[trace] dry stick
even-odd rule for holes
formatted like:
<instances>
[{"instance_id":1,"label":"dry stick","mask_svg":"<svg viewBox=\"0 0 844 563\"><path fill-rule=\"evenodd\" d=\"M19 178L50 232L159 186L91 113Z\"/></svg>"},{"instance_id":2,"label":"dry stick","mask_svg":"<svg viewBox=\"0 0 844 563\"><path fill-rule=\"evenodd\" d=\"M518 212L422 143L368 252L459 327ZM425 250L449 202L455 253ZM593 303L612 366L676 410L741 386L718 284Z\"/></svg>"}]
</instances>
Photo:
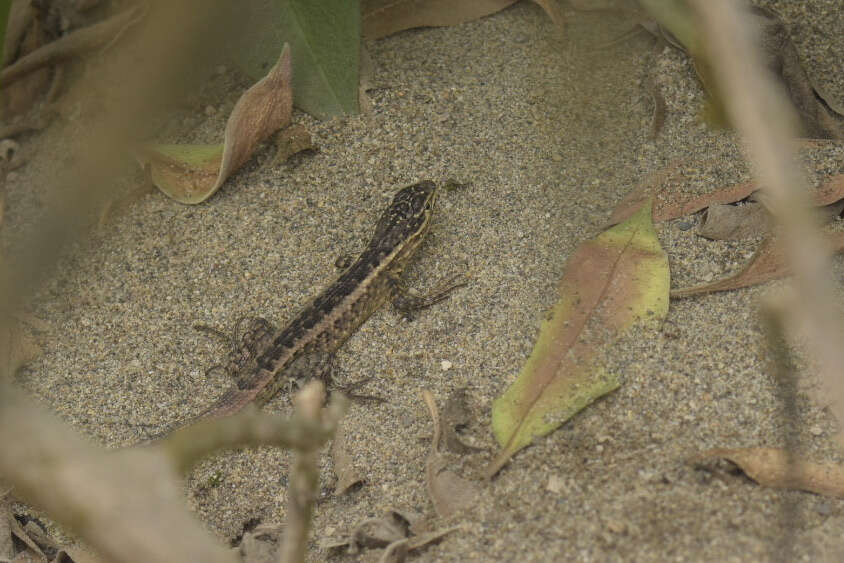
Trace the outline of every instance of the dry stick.
<instances>
[{"instance_id":1,"label":"dry stick","mask_svg":"<svg viewBox=\"0 0 844 563\"><path fill-rule=\"evenodd\" d=\"M798 171L793 150L797 117L780 87L767 70L758 48L753 42L754 33L748 22L748 14L738 10L734 2L727 0L696 0L693 4L699 18L709 61L713 68L720 91L731 121L746 140L759 184L767 189L774 214L783 227L785 251L794 273L794 284L800 309L792 308L793 318L803 321L809 341L820 363L821 379L837 399L832 408L840 421L844 421L840 390L842 371L844 367L844 330L834 284L828 269L829 250L812 218L804 180Z\"/></svg>"},{"instance_id":2,"label":"dry stick","mask_svg":"<svg viewBox=\"0 0 844 563\"><path fill-rule=\"evenodd\" d=\"M16 80L38 69L70 58L89 51L109 41L117 34L121 33L128 26L136 22L136 16L141 12L136 8L132 8L104 21L71 33L56 40L28 54L7 67L0 72L0 82L6 87Z\"/></svg>"},{"instance_id":3,"label":"dry stick","mask_svg":"<svg viewBox=\"0 0 844 563\"><path fill-rule=\"evenodd\" d=\"M301 448L297 451L290 469L288 495L287 516L283 543L279 552L279 562L284 563L291 563L304 561L314 502L318 493L319 482L318 451L317 447ZM325 388L322 382L315 380L307 384L296 397L297 416L304 422L316 425L320 424L320 413L325 396Z\"/></svg>"},{"instance_id":4,"label":"dry stick","mask_svg":"<svg viewBox=\"0 0 844 563\"><path fill-rule=\"evenodd\" d=\"M241 413L227 418L205 421L177 430L158 444L168 453L176 466L181 472L185 472L201 459L217 451L236 447L270 445L306 451L316 451L333 437L338 422L347 409L348 401L341 395L334 396L326 411L325 421L303 417L290 419L277 415L268 415L255 408L247 409Z\"/></svg>"},{"instance_id":5,"label":"dry stick","mask_svg":"<svg viewBox=\"0 0 844 563\"><path fill-rule=\"evenodd\" d=\"M137 448L115 451L97 447L33 404L20 391L0 382L0 441L3 453L0 457L0 473L13 488L16 497L38 507L63 526L75 532L103 556L103 560L118 562L161 561L205 561L213 563L235 563L235 559L228 549L212 539L204 528L185 507L180 480L171 463L158 448Z\"/></svg>"},{"instance_id":6,"label":"dry stick","mask_svg":"<svg viewBox=\"0 0 844 563\"><path fill-rule=\"evenodd\" d=\"M23 394L10 386L0 383L0 443L4 446L0 460L0 473L13 485L16 496L44 510L54 519L76 532L109 561L200 561L235 563L231 553L213 540L184 506L179 474L201 457L222 448L255 445L299 446L314 457L318 447L329 439L348 402L342 397L333 398L321 420L319 412L324 394L321 387L303 412L317 411L316 417L288 420L280 416L254 412L247 412L180 430L161 443L150 447L107 450L93 445L30 403ZM295 512L296 506L291 506L289 521L301 516L300 527L306 541L311 505L303 512ZM291 475L291 488L302 479ZM304 554L305 540L298 544ZM316 493L314 489L309 491L311 501Z\"/></svg>"},{"instance_id":7,"label":"dry stick","mask_svg":"<svg viewBox=\"0 0 844 563\"><path fill-rule=\"evenodd\" d=\"M15 489L15 495L39 506L53 519L78 533L80 537L103 554L104 561L209 561L234 562L234 556L218 544L185 508L182 488L172 463L153 448L107 452L95 447L32 404L20 392L0 383L0 476ZM108 192L116 175L122 171L122 158L127 146L161 103L189 80L180 81L188 64L196 64L195 54L209 28L222 28L224 23L214 18L215 6L225 4L222 0L182 0L181 2L157 2L159 16L138 30L137 42L146 59L115 51L100 71L81 84L73 85L73 95L82 96L92 83L108 85L115 99L120 100L119 111L104 111L90 117L77 147L72 151L75 165L68 169L43 171L35 180L51 187L65 202L47 209L28 224L17 249L17 267L0 275L0 308L13 310L35 291L41 281L51 272L61 251L84 235L90 220L89 212ZM0 382L9 368L0 365ZM0 315L0 329L8 325Z\"/></svg>"}]
</instances>

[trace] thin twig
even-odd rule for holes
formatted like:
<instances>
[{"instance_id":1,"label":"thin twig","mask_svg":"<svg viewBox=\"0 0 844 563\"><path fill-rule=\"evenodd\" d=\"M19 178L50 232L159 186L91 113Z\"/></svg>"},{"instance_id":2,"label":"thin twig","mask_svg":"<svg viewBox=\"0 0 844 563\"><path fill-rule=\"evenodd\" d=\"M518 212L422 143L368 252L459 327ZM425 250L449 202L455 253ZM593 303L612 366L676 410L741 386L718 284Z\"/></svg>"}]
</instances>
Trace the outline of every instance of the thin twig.
<instances>
[{"instance_id":1,"label":"thin twig","mask_svg":"<svg viewBox=\"0 0 844 563\"><path fill-rule=\"evenodd\" d=\"M283 543L279 552L279 562L284 563L291 563L304 561L313 508L319 487L318 448L311 446L298 449L290 468L286 524ZM319 426L322 406L325 396L324 383L315 379L305 386L295 399L297 410L297 417L301 422ZM332 427L336 427L338 419L333 421Z\"/></svg>"},{"instance_id":2,"label":"thin twig","mask_svg":"<svg viewBox=\"0 0 844 563\"><path fill-rule=\"evenodd\" d=\"M782 226L784 248L793 272L796 297L791 313L803 326L821 369L821 379L836 400L834 409L839 421L844 421L841 384L844 367L844 330L838 297L830 274L828 260L830 251L811 215L805 180L800 173L796 162L793 139L797 137L796 126L798 119L793 108L763 62L747 12L738 9L735 2L724 0L695 0L693 5L699 17L708 61L713 69L721 96L732 123L746 140L759 184L766 190L775 216Z\"/></svg>"},{"instance_id":3,"label":"thin twig","mask_svg":"<svg viewBox=\"0 0 844 563\"><path fill-rule=\"evenodd\" d=\"M26 55L0 71L0 82L6 87L16 80L38 69L70 58L89 51L113 39L115 35L125 30L127 26L137 21L138 9L132 8L104 21L71 33L56 40Z\"/></svg>"},{"instance_id":4,"label":"thin twig","mask_svg":"<svg viewBox=\"0 0 844 563\"><path fill-rule=\"evenodd\" d=\"M327 410L328 414L325 421L301 417L290 419L277 415L262 413L257 409L247 409L241 413L227 418L205 421L177 430L157 443L167 451L180 471L184 472L204 457L220 450L248 446L271 445L306 451L317 450L333 436L337 423L347 408L348 401L340 395L333 397Z\"/></svg>"}]
</instances>

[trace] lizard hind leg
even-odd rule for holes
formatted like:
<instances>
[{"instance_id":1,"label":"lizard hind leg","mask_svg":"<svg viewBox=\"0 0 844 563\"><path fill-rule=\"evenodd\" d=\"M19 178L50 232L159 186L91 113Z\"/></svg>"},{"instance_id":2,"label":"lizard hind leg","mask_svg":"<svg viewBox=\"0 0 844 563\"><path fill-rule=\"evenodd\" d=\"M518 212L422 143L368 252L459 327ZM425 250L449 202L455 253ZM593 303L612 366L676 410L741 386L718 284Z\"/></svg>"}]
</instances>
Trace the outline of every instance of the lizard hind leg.
<instances>
[{"instance_id":1,"label":"lizard hind leg","mask_svg":"<svg viewBox=\"0 0 844 563\"><path fill-rule=\"evenodd\" d=\"M444 300L455 290L468 284L467 276L463 274L457 274L443 278L428 292L422 293L407 286L397 277L392 279L395 296L392 302L393 307L406 318L410 320L415 312L431 306Z\"/></svg>"}]
</instances>

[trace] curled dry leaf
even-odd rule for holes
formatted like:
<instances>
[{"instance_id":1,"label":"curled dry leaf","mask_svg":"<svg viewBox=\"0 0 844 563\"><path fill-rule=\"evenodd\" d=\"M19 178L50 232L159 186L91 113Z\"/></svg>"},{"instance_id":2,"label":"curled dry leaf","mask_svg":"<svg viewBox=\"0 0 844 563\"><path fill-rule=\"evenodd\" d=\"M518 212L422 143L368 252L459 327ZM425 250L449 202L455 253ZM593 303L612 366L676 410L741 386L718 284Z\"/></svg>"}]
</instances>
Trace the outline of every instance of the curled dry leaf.
<instances>
[{"instance_id":1,"label":"curled dry leaf","mask_svg":"<svg viewBox=\"0 0 844 563\"><path fill-rule=\"evenodd\" d=\"M341 423L337 428L330 451L333 463L334 472L337 477L337 482L335 488L335 495L344 495L355 486L364 482L353 462L348 450L349 444L346 434L346 426Z\"/></svg>"},{"instance_id":2,"label":"curled dry leaf","mask_svg":"<svg viewBox=\"0 0 844 563\"><path fill-rule=\"evenodd\" d=\"M748 197L760 188L755 182L744 182L728 186L715 187L704 193L689 193L682 188L683 171L684 163L674 162L656 172L625 196L613 211L608 224L613 225L625 220L634 214L647 201L653 197L653 219L655 223L674 219L697 212L713 205L735 203ZM825 178L819 187L810 194L814 204L820 207L829 205L844 199L844 173Z\"/></svg>"},{"instance_id":3,"label":"curled dry leaf","mask_svg":"<svg viewBox=\"0 0 844 563\"><path fill-rule=\"evenodd\" d=\"M465 444L461 439L458 432L459 428L468 426L471 420L467 404L466 389L461 388L454 391L447 400L442 415L442 425L443 439L446 449L454 453L461 454L465 454L484 449Z\"/></svg>"},{"instance_id":4,"label":"curled dry leaf","mask_svg":"<svg viewBox=\"0 0 844 563\"><path fill-rule=\"evenodd\" d=\"M310 134L304 126L296 124L279 131L276 139L277 151L275 156L272 161L272 165L282 163L289 159L293 155L306 150L314 150L314 146Z\"/></svg>"},{"instance_id":5,"label":"curled dry leaf","mask_svg":"<svg viewBox=\"0 0 844 563\"><path fill-rule=\"evenodd\" d=\"M786 27L778 15L771 11L760 7L752 7L751 12L760 30L759 39L765 58L765 64L772 73L777 76L784 87L801 120L803 132L806 136L814 138L839 139L844 138L844 118L829 106L813 86L801 63L797 50L790 38Z\"/></svg>"},{"instance_id":6,"label":"curled dry leaf","mask_svg":"<svg viewBox=\"0 0 844 563\"><path fill-rule=\"evenodd\" d=\"M653 173L624 197L614 209L607 224L614 225L626 220L638 211L650 199L653 203L652 217L655 223L673 219L694 213L716 203L727 204L742 200L758 189L754 183L748 182L726 187L716 187L705 193L690 193L684 189L683 182L687 166L699 168L711 163L709 162L691 164L675 161Z\"/></svg>"},{"instance_id":7,"label":"curled dry leaf","mask_svg":"<svg viewBox=\"0 0 844 563\"><path fill-rule=\"evenodd\" d=\"M283 528L281 525L258 525L254 530L244 533L238 546L237 545L238 554L242 563L275 563L278 559L277 554L279 541Z\"/></svg>"},{"instance_id":8,"label":"curled dry leaf","mask_svg":"<svg viewBox=\"0 0 844 563\"><path fill-rule=\"evenodd\" d=\"M828 463L824 464L811 462L801 459L798 454L793 454L784 449L759 447L735 449L718 448L705 451L692 458L691 462L699 466L718 458L726 459L735 464L749 477L762 486L777 488L803 490L826 496L844 498L844 469L841 465Z\"/></svg>"},{"instance_id":9,"label":"curled dry leaf","mask_svg":"<svg viewBox=\"0 0 844 563\"><path fill-rule=\"evenodd\" d=\"M776 237L768 236L763 242L745 267L736 274L710 283L672 290L670 294L672 299L689 297L702 294L736 289L755 285L787 276L790 272L784 251ZM825 238L835 254L844 252L844 231L836 233L826 233Z\"/></svg>"},{"instance_id":10,"label":"curled dry leaf","mask_svg":"<svg viewBox=\"0 0 844 563\"><path fill-rule=\"evenodd\" d=\"M476 501L479 491L476 485L446 468L446 463L439 451L440 443L442 436L442 428L438 410L432 394L424 389L422 393L434 426L434 433L430 450L426 463L426 483L429 495L439 516L446 518L461 510L472 506Z\"/></svg>"},{"instance_id":11,"label":"curled dry leaf","mask_svg":"<svg viewBox=\"0 0 844 563\"><path fill-rule=\"evenodd\" d=\"M180 202L190 204L201 203L215 193L228 177L251 157L258 145L280 128L288 124L292 113L291 66L289 46L285 45L277 62L267 75L243 94L235 106L226 126L224 143L220 145L156 145L141 149L136 156L142 167L150 166L153 183L166 194Z\"/></svg>"},{"instance_id":12,"label":"curled dry leaf","mask_svg":"<svg viewBox=\"0 0 844 563\"><path fill-rule=\"evenodd\" d=\"M607 372L599 356L610 353L616 338L637 324L662 321L668 312L669 271L667 257L659 244L647 204L625 222L580 245L569 259L559 289L560 299L542 325L538 339L530 356L517 379L493 405L492 421L493 431L502 449L486 470L488 477L494 475L514 453L528 445L537 437L548 434L595 400L620 386L619 374Z\"/></svg>"},{"instance_id":13,"label":"curled dry leaf","mask_svg":"<svg viewBox=\"0 0 844 563\"><path fill-rule=\"evenodd\" d=\"M423 521L421 516L411 512L393 509L388 511L381 517L368 519L355 526L351 534L340 538L325 538L320 540L320 548L327 549L348 548L349 552L353 554L363 549L385 549L381 560L388 560L397 553L399 546L405 554L421 548L440 539L460 527L454 527L428 532L418 529Z\"/></svg>"},{"instance_id":14,"label":"curled dry leaf","mask_svg":"<svg viewBox=\"0 0 844 563\"><path fill-rule=\"evenodd\" d=\"M758 42L764 57L762 62L783 87L799 116L804 135L815 138L834 139L844 139L844 118L812 83L802 65L797 50L790 38L786 26L777 14L765 8L753 6L747 11L758 34ZM699 26L688 6L682 2L666 2L662 0L640 0L640 4L678 39L682 45L674 45L695 57L695 70L708 91L712 94L712 73L702 54L704 48ZM715 96L711 96L710 115L718 122L724 121L723 103Z\"/></svg>"},{"instance_id":15,"label":"curled dry leaf","mask_svg":"<svg viewBox=\"0 0 844 563\"><path fill-rule=\"evenodd\" d=\"M704 215L704 219L698 231L699 235L712 240L740 240L766 234L769 230L770 224L769 214L762 204L749 202L743 205L718 204L710 205Z\"/></svg>"}]
</instances>

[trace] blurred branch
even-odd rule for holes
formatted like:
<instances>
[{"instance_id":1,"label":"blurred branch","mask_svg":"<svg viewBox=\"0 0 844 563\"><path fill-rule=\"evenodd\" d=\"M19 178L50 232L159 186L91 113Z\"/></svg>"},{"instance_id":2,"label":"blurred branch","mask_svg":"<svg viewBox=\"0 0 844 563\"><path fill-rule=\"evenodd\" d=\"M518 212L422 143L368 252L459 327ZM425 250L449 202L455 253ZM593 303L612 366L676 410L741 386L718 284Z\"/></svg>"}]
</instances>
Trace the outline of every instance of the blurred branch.
<instances>
[{"instance_id":1,"label":"blurred branch","mask_svg":"<svg viewBox=\"0 0 844 563\"><path fill-rule=\"evenodd\" d=\"M256 408L250 408L234 416L201 422L178 430L151 447L159 447L166 451L180 473L186 471L202 458L219 450L268 445L303 451L316 451L334 436L338 422L347 409L348 400L340 394L334 394L323 417L300 416L290 419L277 415L269 415Z\"/></svg>"},{"instance_id":2,"label":"blurred branch","mask_svg":"<svg viewBox=\"0 0 844 563\"><path fill-rule=\"evenodd\" d=\"M318 450L313 447L297 450L290 469L286 521L283 542L278 555L279 563L290 563L304 561L306 551L308 534L311 522L313 507L319 488ZM305 386L296 398L297 418L306 423L319 425L322 405L325 399L325 389L322 381L314 380ZM343 413L339 412L326 421L333 431Z\"/></svg>"},{"instance_id":3,"label":"blurred branch","mask_svg":"<svg viewBox=\"0 0 844 563\"><path fill-rule=\"evenodd\" d=\"M162 448L134 448L110 452L86 441L9 385L0 387L0 443L3 453L0 457L0 473L13 490L15 496L44 510L48 515L77 533L107 560L120 562L161 561L203 561L217 563L231 563L236 560L227 548L213 540L205 529L186 509L178 474Z\"/></svg>"},{"instance_id":4,"label":"blurred branch","mask_svg":"<svg viewBox=\"0 0 844 563\"><path fill-rule=\"evenodd\" d=\"M300 412L292 419L253 411L180 430L163 442L149 447L107 450L89 443L43 410L29 402L22 393L7 385L0 386L0 474L18 497L40 508L98 550L106 560L120 562L177 561L234 562L234 557L229 550L216 542L185 507L181 483L181 470L200 457L223 447L274 445L302 447L291 469L290 503L284 554L304 553L313 502L318 482L317 451L331 436L347 406L346 398L338 396L323 410L324 390L320 382L305 387L297 399ZM298 561L302 558L289 557L284 561Z\"/></svg>"},{"instance_id":5,"label":"blurred branch","mask_svg":"<svg viewBox=\"0 0 844 563\"><path fill-rule=\"evenodd\" d=\"M822 380L833 389L838 400L836 411L839 421L844 421L840 390L842 371L844 367L844 330L839 302L828 264L830 252L811 216L805 181L796 163L793 140L797 137L796 128L798 119L782 88L766 68L762 54L754 40L758 32L749 23L749 13L738 7L738 2L727 0L694 0L693 6L699 19L703 48L717 83L717 89L728 112L731 122L745 139L758 182L767 192L771 210L781 225L783 241L793 274L796 297L792 302L791 313L795 319L801 320L821 368Z\"/></svg>"},{"instance_id":6,"label":"blurred branch","mask_svg":"<svg viewBox=\"0 0 844 563\"><path fill-rule=\"evenodd\" d=\"M139 8L131 8L104 21L73 32L49 43L16 61L12 64L0 71L0 82L6 87L16 80L38 69L90 51L112 41L129 27L139 21L144 16L144 11Z\"/></svg>"}]
</instances>

